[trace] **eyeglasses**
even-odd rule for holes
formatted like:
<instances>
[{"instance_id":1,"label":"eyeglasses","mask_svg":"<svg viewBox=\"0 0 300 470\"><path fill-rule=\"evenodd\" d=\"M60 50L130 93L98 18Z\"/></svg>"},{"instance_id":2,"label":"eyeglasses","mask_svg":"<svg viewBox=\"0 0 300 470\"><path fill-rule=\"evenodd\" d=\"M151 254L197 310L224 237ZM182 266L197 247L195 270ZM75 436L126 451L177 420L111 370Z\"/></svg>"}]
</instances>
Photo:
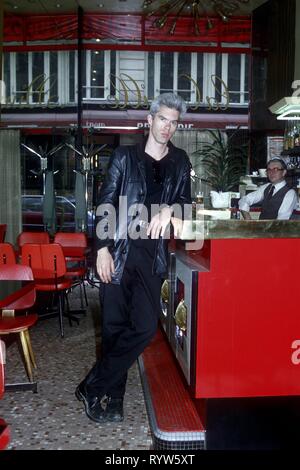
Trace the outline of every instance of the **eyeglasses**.
<instances>
[{"instance_id":1,"label":"eyeglasses","mask_svg":"<svg viewBox=\"0 0 300 470\"><path fill-rule=\"evenodd\" d=\"M280 171L284 171L284 170L283 168L279 168L275 167L276 168L268 168L267 167L266 172L273 172L278 173Z\"/></svg>"}]
</instances>

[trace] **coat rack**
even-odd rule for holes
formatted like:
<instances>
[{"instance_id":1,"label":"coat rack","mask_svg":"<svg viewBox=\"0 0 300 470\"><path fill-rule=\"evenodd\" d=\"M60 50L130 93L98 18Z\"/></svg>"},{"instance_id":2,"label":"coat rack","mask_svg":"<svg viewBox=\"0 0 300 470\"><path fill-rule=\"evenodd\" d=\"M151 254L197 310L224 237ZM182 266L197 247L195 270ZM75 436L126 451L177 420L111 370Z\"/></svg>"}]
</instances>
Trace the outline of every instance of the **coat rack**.
<instances>
[{"instance_id":1,"label":"coat rack","mask_svg":"<svg viewBox=\"0 0 300 470\"><path fill-rule=\"evenodd\" d=\"M44 151L40 145L39 148L40 153L37 152L34 148L30 147L23 143L20 145L32 153L40 159L40 171L38 172L31 170L34 174L42 174L43 178L43 195L45 195L46 179L46 174L48 170L48 157L52 156L64 147L65 143L61 143L49 151L47 151L47 145L45 150ZM55 174L59 172L59 170L57 170L52 173Z\"/></svg>"},{"instance_id":2,"label":"coat rack","mask_svg":"<svg viewBox=\"0 0 300 470\"><path fill-rule=\"evenodd\" d=\"M46 146L45 150L39 145L39 152L23 143L20 145L36 156L40 159L40 168L39 172L32 170L30 171L37 175L42 174L43 188L43 214L44 230L49 232L54 233L56 228L55 200L55 196L53 182L53 175L57 174L60 170L53 171L48 169L48 157L55 155L57 152L63 148L65 144L61 143L52 149L48 151Z\"/></svg>"},{"instance_id":3,"label":"coat rack","mask_svg":"<svg viewBox=\"0 0 300 470\"><path fill-rule=\"evenodd\" d=\"M95 148L93 144L86 146L82 145L81 151L77 149L69 143L64 144L81 157L81 171L73 170L76 174L76 182L75 186L76 198L75 221L77 231L86 231L87 227L87 211L89 207L88 186L88 181L89 175L94 176L100 172L94 168L93 159L102 149L106 147L106 144Z\"/></svg>"}]
</instances>

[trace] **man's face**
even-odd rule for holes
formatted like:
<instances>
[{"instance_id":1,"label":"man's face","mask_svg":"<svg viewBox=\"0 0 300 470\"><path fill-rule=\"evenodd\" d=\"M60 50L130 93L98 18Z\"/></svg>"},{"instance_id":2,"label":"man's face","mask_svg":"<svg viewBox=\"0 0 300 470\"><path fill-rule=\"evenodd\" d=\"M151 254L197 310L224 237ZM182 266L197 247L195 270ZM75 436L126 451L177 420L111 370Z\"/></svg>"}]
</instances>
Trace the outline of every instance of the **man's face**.
<instances>
[{"instance_id":1,"label":"man's face","mask_svg":"<svg viewBox=\"0 0 300 470\"><path fill-rule=\"evenodd\" d=\"M280 182L284 180L286 174L286 170L284 169L279 161L273 161L275 162L270 162L267 167L267 175L271 183L275 184Z\"/></svg>"},{"instance_id":2,"label":"man's face","mask_svg":"<svg viewBox=\"0 0 300 470\"><path fill-rule=\"evenodd\" d=\"M148 122L150 126L150 132L157 143L161 144L165 144L171 139L175 132L177 128L179 116L179 111L169 108L165 106L161 106L155 116L148 115Z\"/></svg>"}]
</instances>

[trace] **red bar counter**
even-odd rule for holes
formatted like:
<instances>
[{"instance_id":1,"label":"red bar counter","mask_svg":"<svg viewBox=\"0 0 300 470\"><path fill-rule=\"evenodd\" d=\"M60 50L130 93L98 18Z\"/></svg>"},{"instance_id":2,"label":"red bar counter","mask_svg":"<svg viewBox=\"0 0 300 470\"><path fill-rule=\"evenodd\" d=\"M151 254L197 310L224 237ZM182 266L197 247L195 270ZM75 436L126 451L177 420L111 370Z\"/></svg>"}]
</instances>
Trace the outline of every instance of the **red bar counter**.
<instances>
[{"instance_id":1,"label":"red bar counter","mask_svg":"<svg viewBox=\"0 0 300 470\"><path fill-rule=\"evenodd\" d=\"M234 239L210 241L210 271L198 273L197 333L195 397L201 398L300 395L299 366L297 352L298 347L300 359L300 327L298 275L300 264L300 239Z\"/></svg>"},{"instance_id":2,"label":"red bar counter","mask_svg":"<svg viewBox=\"0 0 300 470\"><path fill-rule=\"evenodd\" d=\"M192 318L187 327L186 335L190 334L190 387L194 398L220 398L300 395L300 303L298 275L300 268L300 223L296 221L241 221L228 220L207 222L204 232L207 238L202 249L195 251L186 251L181 247L175 253L175 257L192 266L196 273L197 278L195 311L191 313ZM189 287L185 284L185 295Z\"/></svg>"},{"instance_id":3,"label":"red bar counter","mask_svg":"<svg viewBox=\"0 0 300 470\"><path fill-rule=\"evenodd\" d=\"M276 221L205 220L191 224L191 229L184 230L183 240L170 245L169 276L162 289L161 333L157 335L139 360L154 449L245 449L295 449L299 443L300 395L300 329L298 273L300 265L300 221ZM191 250L191 240L200 233L204 236L204 243ZM195 408L198 416L195 421Z\"/></svg>"}]
</instances>

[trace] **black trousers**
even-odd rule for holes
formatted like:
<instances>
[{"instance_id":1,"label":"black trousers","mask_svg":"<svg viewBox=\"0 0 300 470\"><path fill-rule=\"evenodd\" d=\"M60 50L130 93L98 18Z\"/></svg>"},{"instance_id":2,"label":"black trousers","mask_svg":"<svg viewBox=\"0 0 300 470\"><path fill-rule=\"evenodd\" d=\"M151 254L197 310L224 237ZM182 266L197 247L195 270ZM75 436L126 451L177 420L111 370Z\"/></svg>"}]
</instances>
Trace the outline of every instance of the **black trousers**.
<instances>
[{"instance_id":1,"label":"black trousers","mask_svg":"<svg viewBox=\"0 0 300 470\"><path fill-rule=\"evenodd\" d=\"M103 284L101 291L103 325L102 334L102 357L95 364L88 374L85 380L88 394L92 396L99 396L108 395L115 398L124 397L127 377L127 371L142 352L156 333L158 320L160 312L160 296L162 281L160 277L152 274L153 257L146 248L131 245L120 285L110 284Z\"/></svg>"}]
</instances>

